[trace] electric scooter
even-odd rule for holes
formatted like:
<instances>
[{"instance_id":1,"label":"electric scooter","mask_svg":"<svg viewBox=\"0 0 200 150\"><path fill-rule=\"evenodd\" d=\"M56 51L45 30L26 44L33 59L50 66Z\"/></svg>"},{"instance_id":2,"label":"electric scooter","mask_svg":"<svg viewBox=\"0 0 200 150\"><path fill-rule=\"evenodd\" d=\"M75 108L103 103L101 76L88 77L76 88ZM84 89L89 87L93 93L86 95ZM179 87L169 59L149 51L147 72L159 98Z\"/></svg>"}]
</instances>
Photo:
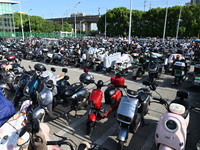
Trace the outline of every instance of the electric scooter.
<instances>
[{"instance_id":1,"label":"electric scooter","mask_svg":"<svg viewBox=\"0 0 200 150\"><path fill-rule=\"evenodd\" d=\"M122 94L121 90L115 85L124 85L124 77L120 77L122 76L118 73L116 75L111 77L111 79L110 86L106 89L104 93L105 99L105 104L108 104L109 106L108 108L104 108L102 107L103 91L100 89L104 86L109 86L104 84L102 80L99 80L96 84L97 88L92 90L88 102L90 107L88 115L88 117L86 125L87 125L86 132L87 135L91 135L96 124L97 118L104 118L108 116L112 111L116 111L117 108L122 95Z\"/></svg>"},{"instance_id":2,"label":"electric scooter","mask_svg":"<svg viewBox=\"0 0 200 150\"><path fill-rule=\"evenodd\" d=\"M184 91L177 91L176 98L177 96L177 98L169 103L168 103L166 99L163 99L161 95L160 94L160 98L153 97L154 100L157 100L151 102L161 103L167 110L167 112L162 115L157 125L156 131L155 134L155 141L157 149L162 150L181 150L185 149L187 137L187 130L189 122L190 116L190 111L193 110L197 112L200 112L200 108L196 106L200 105L190 106L188 102L184 100L188 98L188 93Z\"/></svg>"},{"instance_id":3,"label":"electric scooter","mask_svg":"<svg viewBox=\"0 0 200 150\"><path fill-rule=\"evenodd\" d=\"M174 75L173 73L174 77L174 83L173 84L177 86L180 85L181 85L181 84L184 80L186 76L187 71L186 70L186 63L185 62L177 61L173 64L173 71Z\"/></svg>"},{"instance_id":4,"label":"electric scooter","mask_svg":"<svg viewBox=\"0 0 200 150\"><path fill-rule=\"evenodd\" d=\"M9 150L11 149L16 150L20 150L20 148L17 144L17 141L19 137L19 134L23 126L25 126L27 122L27 112L31 104L31 101L29 100L27 100L23 102L19 111L18 111L8 120L0 127L1 134L0 135L0 149L3 150ZM28 142L28 137L30 136L29 134L25 134L23 137L23 138L25 141L25 146Z\"/></svg>"},{"instance_id":5,"label":"electric scooter","mask_svg":"<svg viewBox=\"0 0 200 150\"><path fill-rule=\"evenodd\" d=\"M150 104L151 92L151 90L155 90L156 88L156 86L152 83L148 81L143 81L143 84L147 86L143 87L141 87L136 91L129 89L128 89L126 85L118 86L121 88L123 88L126 94L122 96L117 111L117 120L119 124L119 129L117 137L118 142L119 146L119 149L122 150L124 146L124 144L128 138L128 133L130 132L134 134L135 134L141 125L145 125L144 118L144 117L148 112L148 108Z\"/></svg>"}]
</instances>

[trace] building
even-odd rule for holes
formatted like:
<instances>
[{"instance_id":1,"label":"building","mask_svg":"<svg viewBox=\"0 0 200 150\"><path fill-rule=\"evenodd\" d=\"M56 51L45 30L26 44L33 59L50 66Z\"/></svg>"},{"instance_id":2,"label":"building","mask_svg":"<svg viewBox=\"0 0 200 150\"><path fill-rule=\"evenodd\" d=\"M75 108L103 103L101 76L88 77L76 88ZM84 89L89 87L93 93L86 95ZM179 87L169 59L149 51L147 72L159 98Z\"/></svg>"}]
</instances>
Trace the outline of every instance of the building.
<instances>
[{"instance_id":1,"label":"building","mask_svg":"<svg viewBox=\"0 0 200 150\"><path fill-rule=\"evenodd\" d=\"M8 0L0 0L0 36L4 36L8 34L8 33L10 34L14 34L15 31L13 30L15 30L14 25L14 18L13 14L12 7L13 4L17 4L19 2Z\"/></svg>"},{"instance_id":2,"label":"building","mask_svg":"<svg viewBox=\"0 0 200 150\"><path fill-rule=\"evenodd\" d=\"M190 4L192 5L193 4L199 5L200 4L200 0L191 0Z\"/></svg>"}]
</instances>

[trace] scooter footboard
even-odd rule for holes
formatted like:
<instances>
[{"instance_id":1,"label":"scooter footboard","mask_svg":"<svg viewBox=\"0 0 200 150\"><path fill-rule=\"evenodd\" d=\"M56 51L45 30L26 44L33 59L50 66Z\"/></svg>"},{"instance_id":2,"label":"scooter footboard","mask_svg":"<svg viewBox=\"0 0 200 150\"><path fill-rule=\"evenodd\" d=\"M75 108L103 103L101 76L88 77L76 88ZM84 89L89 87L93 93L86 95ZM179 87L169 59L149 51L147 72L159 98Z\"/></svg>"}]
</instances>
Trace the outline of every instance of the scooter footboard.
<instances>
[{"instance_id":1,"label":"scooter footboard","mask_svg":"<svg viewBox=\"0 0 200 150\"><path fill-rule=\"evenodd\" d=\"M168 146L161 144L160 143L158 150L174 150L174 149Z\"/></svg>"},{"instance_id":2,"label":"scooter footboard","mask_svg":"<svg viewBox=\"0 0 200 150\"><path fill-rule=\"evenodd\" d=\"M10 90L10 88L7 84L3 83L0 83L0 88L4 89L3 88Z\"/></svg>"},{"instance_id":3,"label":"scooter footboard","mask_svg":"<svg viewBox=\"0 0 200 150\"><path fill-rule=\"evenodd\" d=\"M120 128L117 139L121 141L126 141L127 137L128 137L129 129L124 127L120 127Z\"/></svg>"}]
</instances>

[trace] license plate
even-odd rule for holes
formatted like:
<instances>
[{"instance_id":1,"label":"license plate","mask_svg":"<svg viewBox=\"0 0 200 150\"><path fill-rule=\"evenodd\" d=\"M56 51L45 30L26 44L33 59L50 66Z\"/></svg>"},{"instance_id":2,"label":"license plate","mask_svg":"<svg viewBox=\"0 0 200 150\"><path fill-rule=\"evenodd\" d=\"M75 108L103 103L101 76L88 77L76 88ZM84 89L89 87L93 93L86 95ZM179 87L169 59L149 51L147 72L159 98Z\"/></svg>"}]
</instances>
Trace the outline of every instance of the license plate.
<instances>
[{"instance_id":1,"label":"license plate","mask_svg":"<svg viewBox=\"0 0 200 150\"><path fill-rule=\"evenodd\" d=\"M136 72L134 72L133 71L132 76L136 76Z\"/></svg>"},{"instance_id":2,"label":"license plate","mask_svg":"<svg viewBox=\"0 0 200 150\"><path fill-rule=\"evenodd\" d=\"M175 74L175 76L180 76L178 77L182 76L179 74Z\"/></svg>"},{"instance_id":3,"label":"license plate","mask_svg":"<svg viewBox=\"0 0 200 150\"><path fill-rule=\"evenodd\" d=\"M103 71L106 71L106 68L102 68Z\"/></svg>"}]
</instances>

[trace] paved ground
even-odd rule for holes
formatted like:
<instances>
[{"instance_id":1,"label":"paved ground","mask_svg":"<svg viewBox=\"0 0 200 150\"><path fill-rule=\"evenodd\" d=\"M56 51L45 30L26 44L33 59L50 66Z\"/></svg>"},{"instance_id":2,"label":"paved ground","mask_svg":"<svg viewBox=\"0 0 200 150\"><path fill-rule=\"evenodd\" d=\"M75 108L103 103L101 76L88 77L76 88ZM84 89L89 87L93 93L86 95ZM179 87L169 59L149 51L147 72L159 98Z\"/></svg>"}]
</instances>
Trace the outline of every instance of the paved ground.
<instances>
[{"instance_id":1,"label":"paved ground","mask_svg":"<svg viewBox=\"0 0 200 150\"><path fill-rule=\"evenodd\" d=\"M72 111L69 116L69 121L67 122L64 118L60 118L52 121L47 122L50 127L51 131L50 132L52 141L59 139L53 135L53 133L70 138L77 144L84 141L92 142L101 145L106 148L110 150L117 150L117 142L116 138L119 124L113 114L112 114L107 118L99 120L93 133L91 137L85 135L86 128L87 114L87 109L85 110L78 111L78 116L76 117L74 116L74 112ZM149 114L144 119L150 124L140 128L139 128L138 132L134 135L130 133L126 142L124 150L156 150L154 142L154 137L156 125L159 118L162 114L166 111L163 106L158 104L152 103L150 106ZM198 88L191 87L191 76L183 83L181 87L177 88L171 85L173 77L169 75L162 75L161 79L157 81L159 86L158 85L157 91L165 98L172 100L175 98L177 90L184 90L189 92L189 96L188 100L191 104L200 101L200 93ZM200 139L200 114L192 112L191 114L189 128L189 133L187 137L187 141L186 150L195 150L197 141ZM142 81L149 79L146 73L142 78L135 81L132 80L130 75L125 76L126 80L125 84L131 89L137 90L138 87L142 86ZM68 67L68 74L70 77L70 83L77 82L82 71L81 69ZM94 76L96 81L100 79L105 82L109 82L111 75L106 75L101 73L97 73L91 72ZM33 66L36 63L24 60L23 59L22 64L25 68L29 65ZM61 74L62 67L56 65L56 74ZM67 146L62 146L61 149L64 150L69 149ZM87 87L91 90L96 86L90 85ZM47 68L51 68L51 65L46 64ZM156 92L151 93L156 96Z\"/></svg>"}]
</instances>

